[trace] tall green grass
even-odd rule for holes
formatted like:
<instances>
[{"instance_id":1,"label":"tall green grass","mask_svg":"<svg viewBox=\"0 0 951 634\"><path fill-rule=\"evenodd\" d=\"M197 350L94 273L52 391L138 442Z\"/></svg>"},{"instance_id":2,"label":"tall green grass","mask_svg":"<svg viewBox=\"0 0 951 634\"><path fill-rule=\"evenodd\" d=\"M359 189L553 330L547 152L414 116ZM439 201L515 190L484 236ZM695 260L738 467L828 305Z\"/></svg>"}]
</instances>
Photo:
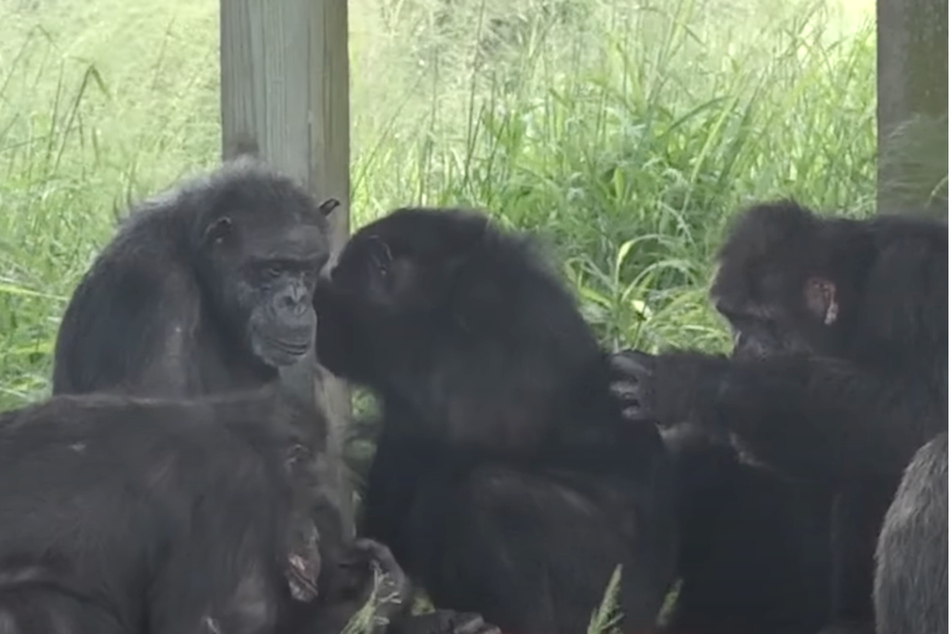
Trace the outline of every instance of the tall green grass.
<instances>
[{"instance_id":1,"label":"tall green grass","mask_svg":"<svg viewBox=\"0 0 951 634\"><path fill-rule=\"evenodd\" d=\"M724 329L704 300L712 256L732 213L754 199L793 196L818 208L862 215L871 212L874 196L875 31L855 18L870 9L818 1L736 0L353 0L351 22L354 220L359 225L400 204L467 205L489 208L505 226L536 231L559 259L591 321L607 346L680 344L716 350L726 344ZM216 162L219 147L217 2L209 0L138 4L115 0L0 2L0 407L13 406L46 394L57 321L73 288L128 203Z\"/></svg>"}]
</instances>

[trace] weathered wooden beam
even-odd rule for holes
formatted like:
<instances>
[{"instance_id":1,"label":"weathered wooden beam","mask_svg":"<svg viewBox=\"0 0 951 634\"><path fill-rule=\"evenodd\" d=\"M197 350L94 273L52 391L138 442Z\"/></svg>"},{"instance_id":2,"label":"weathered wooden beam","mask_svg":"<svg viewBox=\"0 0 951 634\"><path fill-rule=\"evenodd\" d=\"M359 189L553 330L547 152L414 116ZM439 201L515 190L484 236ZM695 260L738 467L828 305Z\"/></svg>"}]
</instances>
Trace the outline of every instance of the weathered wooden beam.
<instances>
[{"instance_id":1,"label":"weathered wooden beam","mask_svg":"<svg viewBox=\"0 0 951 634\"><path fill-rule=\"evenodd\" d=\"M948 137L948 0L877 0L878 135L879 149L878 178L878 210L889 214L913 207L922 207L936 213L947 213Z\"/></svg>"},{"instance_id":2,"label":"weathered wooden beam","mask_svg":"<svg viewBox=\"0 0 951 634\"><path fill-rule=\"evenodd\" d=\"M227 159L243 153L253 153L306 186L319 201L333 196L342 203L333 213L333 249L338 250L349 234L349 102L348 21L346 0L220 0L222 156ZM316 392L331 422L330 448L341 457L346 423L351 412L348 387L318 367L312 358L285 373L284 380L313 399ZM333 472L324 475L342 495L340 508L349 524L344 529L353 534L352 495L344 477L342 460L333 460Z\"/></svg>"}]
</instances>

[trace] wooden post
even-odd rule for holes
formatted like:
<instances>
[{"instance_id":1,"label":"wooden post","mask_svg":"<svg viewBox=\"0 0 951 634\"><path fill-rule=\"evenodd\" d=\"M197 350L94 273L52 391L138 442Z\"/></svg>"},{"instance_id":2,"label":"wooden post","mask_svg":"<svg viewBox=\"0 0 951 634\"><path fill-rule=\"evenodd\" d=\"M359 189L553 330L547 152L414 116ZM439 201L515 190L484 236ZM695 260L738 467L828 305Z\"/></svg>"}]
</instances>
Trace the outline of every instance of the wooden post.
<instances>
[{"instance_id":1,"label":"wooden post","mask_svg":"<svg viewBox=\"0 0 951 634\"><path fill-rule=\"evenodd\" d=\"M318 201L332 196L342 203L332 214L334 251L338 250L349 234L349 81L347 0L220 0L222 153L225 160L247 151L256 154L278 170L306 185ZM327 475L341 494L340 507L347 524L343 530L353 535L352 495L343 472L342 451L345 426L351 412L348 387L318 367L311 356L310 361L294 367L283 378L290 383L304 381L311 398L318 393L331 422L330 446L339 458Z\"/></svg>"},{"instance_id":2,"label":"wooden post","mask_svg":"<svg viewBox=\"0 0 951 634\"><path fill-rule=\"evenodd\" d=\"M922 207L935 213L947 213L948 132L948 0L877 0L877 70L879 163L878 168L878 208L881 213L898 212L911 207Z\"/></svg>"}]
</instances>

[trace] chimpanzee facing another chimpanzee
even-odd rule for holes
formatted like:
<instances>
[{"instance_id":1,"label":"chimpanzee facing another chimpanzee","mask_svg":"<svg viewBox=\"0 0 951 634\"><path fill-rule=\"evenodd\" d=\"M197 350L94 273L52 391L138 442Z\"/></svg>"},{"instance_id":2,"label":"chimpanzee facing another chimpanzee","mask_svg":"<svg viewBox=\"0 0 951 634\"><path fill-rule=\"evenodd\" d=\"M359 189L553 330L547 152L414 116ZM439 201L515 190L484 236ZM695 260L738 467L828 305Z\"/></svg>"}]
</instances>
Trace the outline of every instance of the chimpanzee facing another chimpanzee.
<instances>
[{"instance_id":1,"label":"chimpanzee facing another chimpanzee","mask_svg":"<svg viewBox=\"0 0 951 634\"><path fill-rule=\"evenodd\" d=\"M106 246L75 291L61 323L54 357L53 394L79 394L105 391L147 396L186 397L258 388L278 379L278 368L298 362L312 346L316 321L312 303L314 283L329 254L327 214L332 206L318 207L303 189L251 157L241 157L208 176L189 182L135 208L110 244ZM296 531L300 545L292 559L299 567L293 583L303 599L312 591L317 528L326 548L334 548L344 541L340 511L327 498L319 509L304 510ZM300 445L312 462L326 455L323 437L312 436Z\"/></svg>"},{"instance_id":2,"label":"chimpanzee facing another chimpanzee","mask_svg":"<svg viewBox=\"0 0 951 634\"><path fill-rule=\"evenodd\" d=\"M669 353L652 358L641 353L620 353L615 362L622 375L616 386L627 403L626 413L633 422L648 418L668 423L690 420L716 437L727 439L752 461L786 476L828 487L835 492L832 520L833 587L830 629L869 631L872 626L872 583L873 553L883 517L903 471L916 450L937 433L947 429L947 346L948 235L946 223L888 215L865 221L821 218L791 201L759 205L742 215L719 254L719 269L711 293L718 310L729 319L737 338L732 359L691 353Z\"/></svg>"},{"instance_id":3,"label":"chimpanzee facing another chimpanzee","mask_svg":"<svg viewBox=\"0 0 951 634\"><path fill-rule=\"evenodd\" d=\"M916 453L907 469L893 501L885 517L876 553L877 563L874 596L877 634L935 634L948 632L948 432L943 432Z\"/></svg>"},{"instance_id":4,"label":"chimpanzee facing another chimpanzee","mask_svg":"<svg viewBox=\"0 0 951 634\"><path fill-rule=\"evenodd\" d=\"M195 179L136 208L81 282L65 312L56 347L53 384L54 394L105 392L164 397L187 397L259 388L278 379L278 369L301 361L312 345L316 320L313 308L314 280L329 255L327 215L337 204L332 200L319 206L290 179L276 174L254 159L242 158L228 164L207 178ZM328 459L325 427L313 420L296 428L305 432L294 449L294 498L289 572L296 597L309 599L315 584L324 586L323 601L336 588L350 600L366 588L367 576L326 578L326 571L352 565L353 547L346 545L334 492L315 480L318 461ZM413 632L444 631L477 623L470 616L444 613L413 620ZM300 606L305 622L332 627L354 610L340 599L330 611L318 600L319 617L315 622L307 606ZM195 580L203 576L199 562L194 572ZM315 578L322 558L324 574ZM157 517L161 524L172 519Z\"/></svg>"},{"instance_id":5,"label":"chimpanzee facing another chimpanzee","mask_svg":"<svg viewBox=\"0 0 951 634\"><path fill-rule=\"evenodd\" d=\"M383 399L383 425L365 496L364 534L391 546L398 561L425 587L437 605L480 613L503 630L527 634L579 633L585 631L616 566L622 565L621 604L624 632L642 631L653 625L672 577L676 540L667 457L654 424L627 426L609 389L609 364L568 292L533 252L526 238L501 233L480 213L455 210L403 208L359 230L346 245L328 279L317 283L317 358L334 373L369 386Z\"/></svg>"},{"instance_id":6,"label":"chimpanzee facing another chimpanzee","mask_svg":"<svg viewBox=\"0 0 951 634\"><path fill-rule=\"evenodd\" d=\"M277 378L279 368L300 361L312 344L316 320L311 301L317 273L329 257L328 227L324 213L294 181L271 172L255 160L243 158L226 165L208 178L197 179L137 207L79 284L65 312L55 348L53 393L70 394L106 391L155 396L190 396L258 387Z\"/></svg>"}]
</instances>

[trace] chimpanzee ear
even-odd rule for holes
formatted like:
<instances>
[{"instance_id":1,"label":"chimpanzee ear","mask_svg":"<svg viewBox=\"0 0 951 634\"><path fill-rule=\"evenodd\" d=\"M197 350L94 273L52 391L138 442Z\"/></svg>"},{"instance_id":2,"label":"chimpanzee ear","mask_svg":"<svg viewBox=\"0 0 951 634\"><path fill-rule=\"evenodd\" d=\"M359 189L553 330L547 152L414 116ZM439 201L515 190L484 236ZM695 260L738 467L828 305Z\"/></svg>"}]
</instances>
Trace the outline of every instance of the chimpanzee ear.
<instances>
[{"instance_id":1,"label":"chimpanzee ear","mask_svg":"<svg viewBox=\"0 0 951 634\"><path fill-rule=\"evenodd\" d=\"M224 240L232 231L232 222L229 217L223 216L206 227L203 238L205 244L221 244Z\"/></svg>"},{"instance_id":2,"label":"chimpanzee ear","mask_svg":"<svg viewBox=\"0 0 951 634\"><path fill-rule=\"evenodd\" d=\"M838 318L839 308L835 284L830 280L820 277L811 277L806 281L804 295L807 308L817 319L821 319L823 324L828 326L834 324Z\"/></svg>"},{"instance_id":3,"label":"chimpanzee ear","mask_svg":"<svg viewBox=\"0 0 951 634\"><path fill-rule=\"evenodd\" d=\"M318 209L323 216L326 217L330 215L335 209L341 205L340 201L334 198L328 198L321 203L318 207Z\"/></svg>"}]
</instances>

